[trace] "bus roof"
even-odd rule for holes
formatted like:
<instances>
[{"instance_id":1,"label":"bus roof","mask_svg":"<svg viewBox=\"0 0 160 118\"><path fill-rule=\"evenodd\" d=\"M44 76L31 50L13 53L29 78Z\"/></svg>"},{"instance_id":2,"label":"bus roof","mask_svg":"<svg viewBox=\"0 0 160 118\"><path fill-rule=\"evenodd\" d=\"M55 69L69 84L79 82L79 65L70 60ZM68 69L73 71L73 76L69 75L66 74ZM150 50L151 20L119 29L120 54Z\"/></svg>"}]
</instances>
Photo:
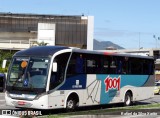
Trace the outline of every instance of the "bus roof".
<instances>
[{"instance_id":1,"label":"bus roof","mask_svg":"<svg viewBox=\"0 0 160 118\"><path fill-rule=\"evenodd\" d=\"M119 53L111 52L107 52L107 50L102 51L101 49L101 51L97 50L92 50L94 51L89 50L79 49L73 49L73 52L85 53L96 54L106 55L117 56L122 56L131 57L140 58L153 59L153 57L149 56L135 55L127 53L123 54L125 53Z\"/></svg>"},{"instance_id":2,"label":"bus roof","mask_svg":"<svg viewBox=\"0 0 160 118\"><path fill-rule=\"evenodd\" d=\"M30 48L20 51L17 52L17 54L16 52L14 56L48 56L52 55L56 52L64 49L70 49L68 47L58 46L38 46Z\"/></svg>"},{"instance_id":3,"label":"bus roof","mask_svg":"<svg viewBox=\"0 0 160 118\"><path fill-rule=\"evenodd\" d=\"M122 56L131 57L140 58L153 59L153 57L145 56L136 55L128 54L125 53L125 54L116 53L108 52L104 50L104 51L93 50L92 52L92 50L88 50L84 49L73 48L62 46L38 46L30 48L20 51L17 52L17 54L16 52L14 56L49 56L54 54L55 52L66 49L72 49L73 52L85 53L94 54L108 55L117 56Z\"/></svg>"}]
</instances>

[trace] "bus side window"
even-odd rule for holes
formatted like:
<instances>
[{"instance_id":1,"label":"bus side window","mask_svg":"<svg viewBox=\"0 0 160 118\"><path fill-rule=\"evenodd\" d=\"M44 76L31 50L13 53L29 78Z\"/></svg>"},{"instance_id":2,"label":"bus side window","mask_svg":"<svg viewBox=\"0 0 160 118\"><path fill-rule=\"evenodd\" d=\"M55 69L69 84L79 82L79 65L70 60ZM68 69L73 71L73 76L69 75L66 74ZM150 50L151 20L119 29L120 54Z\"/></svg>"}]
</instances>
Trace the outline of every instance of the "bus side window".
<instances>
[{"instance_id":1,"label":"bus side window","mask_svg":"<svg viewBox=\"0 0 160 118\"><path fill-rule=\"evenodd\" d=\"M110 67L110 73L112 74L116 74L116 70L117 66L116 65L116 61L113 59L112 59Z\"/></svg>"},{"instance_id":2,"label":"bus side window","mask_svg":"<svg viewBox=\"0 0 160 118\"><path fill-rule=\"evenodd\" d=\"M140 74L139 75L142 74L143 74L143 66L142 59L135 58L131 58L130 61L130 66L129 64L130 69L130 73L133 74L138 74L136 75Z\"/></svg>"},{"instance_id":3,"label":"bus side window","mask_svg":"<svg viewBox=\"0 0 160 118\"><path fill-rule=\"evenodd\" d=\"M123 70L123 74L128 74L128 57L124 57L123 64L123 68L122 66Z\"/></svg>"},{"instance_id":4,"label":"bus side window","mask_svg":"<svg viewBox=\"0 0 160 118\"><path fill-rule=\"evenodd\" d=\"M75 73L76 75L76 62L77 54L75 53L73 53L70 60L68 65L66 77L68 78L74 75Z\"/></svg>"},{"instance_id":5,"label":"bus side window","mask_svg":"<svg viewBox=\"0 0 160 118\"><path fill-rule=\"evenodd\" d=\"M104 72L104 70L103 61L101 57L95 61L97 61L97 67L96 72L100 74L103 74Z\"/></svg>"},{"instance_id":6,"label":"bus side window","mask_svg":"<svg viewBox=\"0 0 160 118\"><path fill-rule=\"evenodd\" d=\"M117 60L117 74L128 74L128 57L118 57Z\"/></svg>"},{"instance_id":7,"label":"bus side window","mask_svg":"<svg viewBox=\"0 0 160 118\"><path fill-rule=\"evenodd\" d=\"M119 60L117 66L117 72L118 74L122 74L122 68L123 64L121 60Z\"/></svg>"},{"instance_id":8,"label":"bus side window","mask_svg":"<svg viewBox=\"0 0 160 118\"><path fill-rule=\"evenodd\" d=\"M108 73L109 69L109 61L108 60L104 60L103 73L105 73L103 74Z\"/></svg>"},{"instance_id":9,"label":"bus side window","mask_svg":"<svg viewBox=\"0 0 160 118\"><path fill-rule=\"evenodd\" d=\"M143 74L153 74L153 64L148 60L144 60L143 67Z\"/></svg>"},{"instance_id":10,"label":"bus side window","mask_svg":"<svg viewBox=\"0 0 160 118\"><path fill-rule=\"evenodd\" d=\"M68 66L67 73L67 77L71 76L72 75L75 73L75 60L70 60L70 62Z\"/></svg>"},{"instance_id":11,"label":"bus side window","mask_svg":"<svg viewBox=\"0 0 160 118\"><path fill-rule=\"evenodd\" d=\"M83 73L84 71L83 67L84 63L84 61L81 53L76 59L76 66L75 64L76 68L75 66L76 71L75 69L76 73Z\"/></svg>"},{"instance_id":12,"label":"bus side window","mask_svg":"<svg viewBox=\"0 0 160 118\"><path fill-rule=\"evenodd\" d=\"M153 74L154 70L153 72L153 66L154 64L150 61L148 64L149 68L148 72L149 70L149 74Z\"/></svg>"}]
</instances>

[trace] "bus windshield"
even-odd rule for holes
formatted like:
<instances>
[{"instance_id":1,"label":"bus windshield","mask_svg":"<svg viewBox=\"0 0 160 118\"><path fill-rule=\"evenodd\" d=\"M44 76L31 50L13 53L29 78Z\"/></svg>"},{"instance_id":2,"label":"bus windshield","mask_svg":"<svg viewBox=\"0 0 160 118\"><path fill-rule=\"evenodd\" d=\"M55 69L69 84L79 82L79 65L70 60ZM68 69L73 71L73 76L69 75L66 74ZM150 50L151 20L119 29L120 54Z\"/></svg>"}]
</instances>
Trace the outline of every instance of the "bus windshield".
<instances>
[{"instance_id":1,"label":"bus windshield","mask_svg":"<svg viewBox=\"0 0 160 118\"><path fill-rule=\"evenodd\" d=\"M16 57L12 59L14 60L13 61L9 72L7 83L7 87L11 88L13 90L17 89L18 90L26 90L30 91L36 89L40 89L44 91L46 87L47 79L47 74L49 63L49 58L39 57Z\"/></svg>"}]
</instances>

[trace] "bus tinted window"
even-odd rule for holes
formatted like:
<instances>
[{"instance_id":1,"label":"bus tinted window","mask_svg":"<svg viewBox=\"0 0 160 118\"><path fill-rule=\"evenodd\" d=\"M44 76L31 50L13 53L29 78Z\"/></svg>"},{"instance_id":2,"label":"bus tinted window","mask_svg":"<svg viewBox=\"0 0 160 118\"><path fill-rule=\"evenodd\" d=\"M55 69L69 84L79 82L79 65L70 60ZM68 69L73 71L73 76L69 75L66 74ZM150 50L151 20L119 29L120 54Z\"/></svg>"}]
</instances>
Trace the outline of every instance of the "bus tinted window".
<instances>
[{"instance_id":1,"label":"bus tinted window","mask_svg":"<svg viewBox=\"0 0 160 118\"><path fill-rule=\"evenodd\" d=\"M147 74L145 75L149 74L153 74L153 61L148 59L135 58L131 58L129 64L129 71L130 69L129 73L130 72L129 74Z\"/></svg>"},{"instance_id":2,"label":"bus tinted window","mask_svg":"<svg viewBox=\"0 0 160 118\"><path fill-rule=\"evenodd\" d=\"M76 61L74 56L73 53L69 63L67 71L67 77L70 76L75 73L75 61Z\"/></svg>"},{"instance_id":3,"label":"bus tinted window","mask_svg":"<svg viewBox=\"0 0 160 118\"><path fill-rule=\"evenodd\" d=\"M143 74L153 74L153 60L135 57L118 56L106 55L95 54L79 53L75 53L75 52L73 53L68 66L67 75L80 74L118 74L138 74L136 75Z\"/></svg>"},{"instance_id":4,"label":"bus tinted window","mask_svg":"<svg viewBox=\"0 0 160 118\"><path fill-rule=\"evenodd\" d=\"M153 74L154 70L153 72L153 65L154 65L152 61L150 60L144 60L143 65L143 74Z\"/></svg>"},{"instance_id":5,"label":"bus tinted window","mask_svg":"<svg viewBox=\"0 0 160 118\"><path fill-rule=\"evenodd\" d=\"M95 73L99 74L103 73L104 69L103 68L103 60L102 55L91 54L87 55L86 53L86 60L85 58L86 62L85 66L86 70L86 73L90 74L94 74Z\"/></svg>"},{"instance_id":6,"label":"bus tinted window","mask_svg":"<svg viewBox=\"0 0 160 118\"><path fill-rule=\"evenodd\" d=\"M69 63L67 72L67 76L70 76L76 74L82 74L86 73L91 74L98 72L98 73L100 72L96 70L99 68L101 68L101 65L98 65L99 61L100 62L98 58L97 59L97 55L88 54L80 53L73 53Z\"/></svg>"}]
</instances>

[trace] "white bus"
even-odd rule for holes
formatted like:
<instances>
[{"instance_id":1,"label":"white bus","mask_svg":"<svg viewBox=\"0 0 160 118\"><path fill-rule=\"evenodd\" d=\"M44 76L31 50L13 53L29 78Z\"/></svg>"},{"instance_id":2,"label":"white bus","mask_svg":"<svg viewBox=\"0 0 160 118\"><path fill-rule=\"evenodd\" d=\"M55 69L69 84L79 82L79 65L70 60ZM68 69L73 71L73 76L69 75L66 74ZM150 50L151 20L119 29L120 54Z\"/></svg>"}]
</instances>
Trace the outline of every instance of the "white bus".
<instances>
[{"instance_id":1,"label":"white bus","mask_svg":"<svg viewBox=\"0 0 160 118\"><path fill-rule=\"evenodd\" d=\"M154 88L154 61L152 57L121 54L96 51L91 51L80 49L75 49L67 47L55 46L38 46L21 51L17 52L13 57L8 73L6 85L5 99L7 105L12 106L25 108L48 109L56 109L60 108L75 109L76 107L98 105L116 103L123 103L126 105L131 105L132 102L141 100L148 99L154 96L153 90Z\"/></svg>"}]
</instances>

